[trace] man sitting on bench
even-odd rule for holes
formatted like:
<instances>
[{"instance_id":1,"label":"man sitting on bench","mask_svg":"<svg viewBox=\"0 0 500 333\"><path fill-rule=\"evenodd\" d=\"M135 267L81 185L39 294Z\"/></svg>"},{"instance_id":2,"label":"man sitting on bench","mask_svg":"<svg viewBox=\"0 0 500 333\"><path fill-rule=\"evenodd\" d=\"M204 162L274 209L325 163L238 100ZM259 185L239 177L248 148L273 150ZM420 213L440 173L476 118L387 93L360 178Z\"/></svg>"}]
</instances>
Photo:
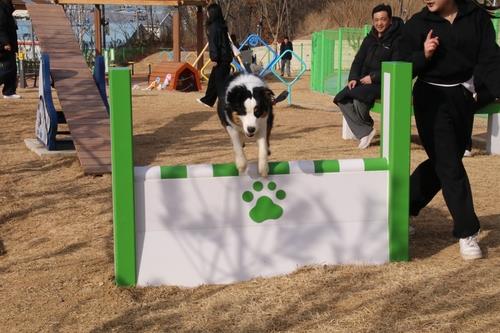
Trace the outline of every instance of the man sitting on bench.
<instances>
[{"instance_id":1,"label":"man sitting on bench","mask_svg":"<svg viewBox=\"0 0 500 333\"><path fill-rule=\"evenodd\" d=\"M372 12L373 26L372 30L365 38L354 60L351 68L347 87L335 96L334 103L338 105L352 132L360 141L358 148L363 149L368 148L376 132L373 126L374 122L370 115L370 111L376 99L380 98L381 92L381 64L385 61L397 60L397 50L404 23L400 18L392 17L392 10L390 6L381 4L375 7Z\"/></svg>"}]
</instances>

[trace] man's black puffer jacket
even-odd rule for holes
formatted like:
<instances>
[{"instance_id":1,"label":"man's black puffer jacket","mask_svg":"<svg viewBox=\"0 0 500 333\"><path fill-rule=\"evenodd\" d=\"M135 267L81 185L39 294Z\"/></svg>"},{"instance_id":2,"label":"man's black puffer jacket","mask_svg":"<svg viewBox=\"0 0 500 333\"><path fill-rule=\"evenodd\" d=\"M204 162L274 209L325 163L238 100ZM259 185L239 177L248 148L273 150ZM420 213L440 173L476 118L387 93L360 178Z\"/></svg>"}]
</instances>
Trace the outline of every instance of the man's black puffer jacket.
<instances>
[{"instance_id":1,"label":"man's black puffer jacket","mask_svg":"<svg viewBox=\"0 0 500 333\"><path fill-rule=\"evenodd\" d=\"M399 44L402 37L404 22L399 17L393 17L391 25L385 33L379 38L378 33L374 28L365 38L352 64L348 81L358 81L357 85L354 89L345 88L335 96L334 103L337 104L355 99L370 105L374 103L376 99L380 98L381 90L381 72L382 62L397 60L400 58L399 51ZM372 84L361 84L360 80L367 75L371 76Z\"/></svg>"},{"instance_id":2,"label":"man's black puffer jacket","mask_svg":"<svg viewBox=\"0 0 500 333\"><path fill-rule=\"evenodd\" d=\"M353 62L350 72L349 81L354 80L358 81L365 76L370 75L373 83L381 83L381 70L382 62L392 60L397 58L397 53L404 23L399 17L393 17L391 26L379 39L378 33L373 27L372 30L365 38Z\"/></svg>"},{"instance_id":3,"label":"man's black puffer jacket","mask_svg":"<svg viewBox=\"0 0 500 333\"><path fill-rule=\"evenodd\" d=\"M212 22L208 28L209 52L210 58L213 62L222 63L231 63L233 59L233 54L230 43L228 35L228 30L227 26L222 24L218 22Z\"/></svg>"}]
</instances>

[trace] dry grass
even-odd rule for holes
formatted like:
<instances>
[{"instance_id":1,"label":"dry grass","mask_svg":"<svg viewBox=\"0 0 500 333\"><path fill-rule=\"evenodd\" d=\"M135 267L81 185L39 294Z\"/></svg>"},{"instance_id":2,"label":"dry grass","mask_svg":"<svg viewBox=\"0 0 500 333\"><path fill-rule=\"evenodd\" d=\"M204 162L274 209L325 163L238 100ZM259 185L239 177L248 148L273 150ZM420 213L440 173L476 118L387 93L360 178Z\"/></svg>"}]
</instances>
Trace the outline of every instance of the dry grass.
<instances>
[{"instance_id":1,"label":"dry grass","mask_svg":"<svg viewBox=\"0 0 500 333\"><path fill-rule=\"evenodd\" d=\"M451 236L450 218L440 195L418 219L417 235L412 241L412 262L371 267L315 267L302 269L288 276L255 280L228 286L204 286L193 290L173 287L134 289L117 288L113 283L113 249L110 176L84 177L75 159L40 159L25 148L22 139L33 136L34 115L37 102L36 90L21 91L25 99L18 101L0 101L0 302L1 332L149 331L184 332L427 332L498 332L500 319L500 207L498 199L500 157L480 155L465 161L474 191L476 207L484 228L480 241L488 259L468 263L460 259L456 242ZM199 94L134 91L136 164L165 164L232 161L230 144L213 111L201 108L194 100ZM341 118L333 109L330 98L308 92L308 83L305 79L295 91L295 107L279 107L273 141L273 160L334 158L360 156L353 143L340 140ZM413 165L425 158L421 148L412 146ZM363 156L376 156L378 147L363 152ZM485 121L477 121L477 132L484 131ZM256 157L255 149L249 146L249 156Z\"/></svg>"}]
</instances>

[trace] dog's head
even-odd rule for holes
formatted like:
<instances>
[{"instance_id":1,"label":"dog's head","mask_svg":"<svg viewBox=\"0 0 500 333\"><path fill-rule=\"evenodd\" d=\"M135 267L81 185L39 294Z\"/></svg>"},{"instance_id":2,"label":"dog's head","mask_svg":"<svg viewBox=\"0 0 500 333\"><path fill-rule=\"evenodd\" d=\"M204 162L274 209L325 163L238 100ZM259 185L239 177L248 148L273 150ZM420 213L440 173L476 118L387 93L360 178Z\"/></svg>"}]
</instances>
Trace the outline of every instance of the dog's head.
<instances>
[{"instance_id":1,"label":"dog's head","mask_svg":"<svg viewBox=\"0 0 500 333\"><path fill-rule=\"evenodd\" d=\"M259 79L260 82L247 82L243 79L228 87L226 101L226 109L231 114L235 114L241 122L242 129L247 137L252 137L259 133L265 126L267 119L273 108L273 99L274 93Z\"/></svg>"}]
</instances>

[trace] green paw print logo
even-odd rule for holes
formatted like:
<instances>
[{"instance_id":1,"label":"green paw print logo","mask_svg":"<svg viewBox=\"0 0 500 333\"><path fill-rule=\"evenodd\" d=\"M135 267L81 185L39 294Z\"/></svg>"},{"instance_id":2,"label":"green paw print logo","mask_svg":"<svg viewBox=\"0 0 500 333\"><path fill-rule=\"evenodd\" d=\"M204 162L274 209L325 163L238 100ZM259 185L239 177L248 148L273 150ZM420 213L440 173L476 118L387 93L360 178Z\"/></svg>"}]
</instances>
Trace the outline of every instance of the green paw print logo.
<instances>
[{"instance_id":1,"label":"green paw print logo","mask_svg":"<svg viewBox=\"0 0 500 333\"><path fill-rule=\"evenodd\" d=\"M249 215L252 220L257 223L261 223L268 220L278 220L283 214L283 208L274 202L272 198L266 195L261 195L257 200L254 207L250 211ZM256 195L250 191L245 191L242 196L243 201L251 204L254 200L255 196L264 190L264 183L258 181L253 184L253 189L256 193ZM275 182L269 182L267 186L268 190L273 193L277 200L284 200L286 197L286 192L282 190L276 190L277 186Z\"/></svg>"}]
</instances>

